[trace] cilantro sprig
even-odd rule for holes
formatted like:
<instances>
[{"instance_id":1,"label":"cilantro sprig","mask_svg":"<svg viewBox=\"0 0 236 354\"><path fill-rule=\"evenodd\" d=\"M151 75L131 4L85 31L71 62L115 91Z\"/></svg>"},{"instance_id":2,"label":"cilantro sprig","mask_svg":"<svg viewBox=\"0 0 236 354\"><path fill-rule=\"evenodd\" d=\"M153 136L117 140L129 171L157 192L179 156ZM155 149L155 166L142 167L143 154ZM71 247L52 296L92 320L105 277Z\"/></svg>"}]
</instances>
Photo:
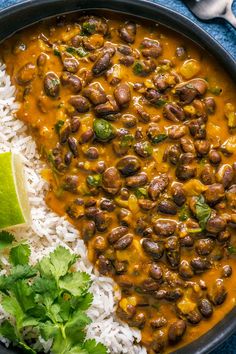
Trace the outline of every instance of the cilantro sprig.
<instances>
[{"instance_id":1,"label":"cilantro sprig","mask_svg":"<svg viewBox=\"0 0 236 354\"><path fill-rule=\"evenodd\" d=\"M87 316L86 311L90 306L94 296L88 291L91 284L91 279L88 273L77 271L73 271L73 267L78 257L72 254L65 248L61 246L57 247L54 251L33 266L29 264L30 250L29 246L25 244L18 244L11 248L9 258L11 264L11 268L8 275L4 275L0 276L0 284L1 304L5 311L10 315L10 319L2 322L0 326L0 335L10 340L15 345L22 349L26 353L36 354L39 350L34 344L40 335L45 340L53 339L51 350L51 354L108 354L104 345L93 340L85 340L86 336L86 326L91 323L91 319ZM0 239L6 243L11 242L11 236L0 234Z\"/></svg>"}]
</instances>

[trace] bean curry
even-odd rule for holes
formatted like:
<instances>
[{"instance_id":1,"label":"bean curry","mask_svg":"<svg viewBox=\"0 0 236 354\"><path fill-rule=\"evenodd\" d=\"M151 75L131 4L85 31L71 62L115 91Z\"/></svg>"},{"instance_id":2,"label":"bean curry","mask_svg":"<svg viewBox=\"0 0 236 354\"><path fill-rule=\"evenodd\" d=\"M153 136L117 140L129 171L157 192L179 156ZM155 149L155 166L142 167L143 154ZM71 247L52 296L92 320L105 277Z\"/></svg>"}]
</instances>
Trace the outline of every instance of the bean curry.
<instances>
[{"instance_id":1,"label":"bean curry","mask_svg":"<svg viewBox=\"0 0 236 354\"><path fill-rule=\"evenodd\" d=\"M29 132L35 139L42 157L48 164L42 175L50 182L46 200L49 207L60 215L65 216L76 227L87 246L89 259L103 275L112 276L122 293L117 308L117 316L128 324L141 330L143 343L149 353L167 353L194 340L214 326L235 306L236 286L234 271L236 267L236 134L236 91L233 83L211 56L186 38L154 23L130 18L125 20L108 13L106 18L87 14L61 17L35 25L16 34L2 45L1 55L17 91L17 99L21 104L16 116L28 125Z\"/></svg>"}]
</instances>

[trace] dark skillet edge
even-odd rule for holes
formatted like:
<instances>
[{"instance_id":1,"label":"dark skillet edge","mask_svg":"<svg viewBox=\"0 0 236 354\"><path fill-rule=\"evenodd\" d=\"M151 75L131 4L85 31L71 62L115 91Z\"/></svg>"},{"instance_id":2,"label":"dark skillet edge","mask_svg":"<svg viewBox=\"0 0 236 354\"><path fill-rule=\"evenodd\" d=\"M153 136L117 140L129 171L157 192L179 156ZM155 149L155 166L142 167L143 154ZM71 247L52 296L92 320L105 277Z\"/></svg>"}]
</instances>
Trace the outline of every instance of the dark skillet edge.
<instances>
[{"instance_id":1,"label":"dark skillet edge","mask_svg":"<svg viewBox=\"0 0 236 354\"><path fill-rule=\"evenodd\" d=\"M28 0L4 9L0 11L0 22L1 26L0 35L0 41L1 41L13 34L18 30L28 26L43 19L66 13L85 10L109 10L127 14L142 18L153 20L182 34L188 37L193 41L200 45L216 58L218 62L222 64L224 68L230 75L231 79L236 80L236 62L232 56L213 38L206 32L193 22L180 14L167 7L147 1L141 0L113 0L107 1L105 6L103 1L97 0ZM236 328L236 308L233 308L225 317L224 319L217 324L208 332L196 340L172 353L173 354L207 354L221 344L235 332ZM16 354L21 352L9 349L0 344L0 354Z\"/></svg>"}]
</instances>

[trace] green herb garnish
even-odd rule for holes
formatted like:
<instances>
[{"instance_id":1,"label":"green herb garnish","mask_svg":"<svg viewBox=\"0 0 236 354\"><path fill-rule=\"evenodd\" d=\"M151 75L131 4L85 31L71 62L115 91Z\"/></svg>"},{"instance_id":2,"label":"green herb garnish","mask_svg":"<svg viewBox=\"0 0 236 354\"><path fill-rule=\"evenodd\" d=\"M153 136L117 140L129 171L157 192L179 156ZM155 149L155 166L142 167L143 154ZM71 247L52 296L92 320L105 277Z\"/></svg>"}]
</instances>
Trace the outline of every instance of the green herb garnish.
<instances>
[{"instance_id":1,"label":"green herb garnish","mask_svg":"<svg viewBox=\"0 0 236 354\"><path fill-rule=\"evenodd\" d=\"M57 133L58 134L59 134L61 129L64 124L64 121L62 120L58 120L56 124L54 126L55 130Z\"/></svg>"},{"instance_id":2,"label":"green herb garnish","mask_svg":"<svg viewBox=\"0 0 236 354\"><path fill-rule=\"evenodd\" d=\"M58 49L54 49L53 52L55 56L60 57L61 57L61 54L59 50Z\"/></svg>"},{"instance_id":3,"label":"green herb garnish","mask_svg":"<svg viewBox=\"0 0 236 354\"><path fill-rule=\"evenodd\" d=\"M227 249L230 254L235 255L236 255L236 247L231 245L230 246L229 245Z\"/></svg>"},{"instance_id":4,"label":"green herb garnish","mask_svg":"<svg viewBox=\"0 0 236 354\"><path fill-rule=\"evenodd\" d=\"M66 49L66 53L67 52L73 55L74 56L85 57L88 53L89 52L85 51L83 47L79 47L77 48L73 47L69 47Z\"/></svg>"},{"instance_id":5,"label":"green herb garnish","mask_svg":"<svg viewBox=\"0 0 236 354\"><path fill-rule=\"evenodd\" d=\"M91 175L87 176L87 179L86 180L88 185L93 187L97 187L101 185L102 183L102 176L99 174L95 174L97 175Z\"/></svg>"},{"instance_id":6,"label":"green herb garnish","mask_svg":"<svg viewBox=\"0 0 236 354\"><path fill-rule=\"evenodd\" d=\"M10 315L9 319L2 322L0 326L0 335L10 340L18 347L22 349L26 353L36 354L41 349L34 349L31 345L40 336L45 340L53 339L51 350L51 354L108 354L105 346L93 340L85 340L86 334L85 327L92 322L85 312L91 305L93 298L92 294L88 292L91 282L91 278L87 273L78 271L71 271L71 268L75 263L78 257L72 254L65 248L61 246L57 247L54 252L45 257L34 266L28 264L30 250L28 246L24 245L19 245L12 249L10 258L12 265L8 275L4 275L0 276L0 282L1 304L5 311Z\"/></svg>"},{"instance_id":7,"label":"green herb garnish","mask_svg":"<svg viewBox=\"0 0 236 354\"><path fill-rule=\"evenodd\" d=\"M181 207L178 215L179 216L179 220L182 221L187 221L185 220L189 219L190 215L190 211L188 207L185 205Z\"/></svg>"},{"instance_id":8,"label":"green herb garnish","mask_svg":"<svg viewBox=\"0 0 236 354\"><path fill-rule=\"evenodd\" d=\"M155 103L155 105L158 107L160 107L164 106L167 102L167 100L163 98L159 98Z\"/></svg>"},{"instance_id":9,"label":"green herb garnish","mask_svg":"<svg viewBox=\"0 0 236 354\"><path fill-rule=\"evenodd\" d=\"M222 88L218 87L220 86L214 86L216 87L211 87L209 88L209 92L215 95L215 96L219 96L222 92Z\"/></svg>"},{"instance_id":10,"label":"green herb garnish","mask_svg":"<svg viewBox=\"0 0 236 354\"><path fill-rule=\"evenodd\" d=\"M143 198L147 198L148 197L148 193L147 189L143 187L141 187L137 188L134 192L135 196L139 199Z\"/></svg>"},{"instance_id":11,"label":"green herb garnish","mask_svg":"<svg viewBox=\"0 0 236 354\"><path fill-rule=\"evenodd\" d=\"M151 141L153 144L157 144L167 139L168 137L169 136L163 133L162 134L154 135L156 136L151 136L149 137Z\"/></svg>"},{"instance_id":12,"label":"green herb garnish","mask_svg":"<svg viewBox=\"0 0 236 354\"><path fill-rule=\"evenodd\" d=\"M113 126L109 122L104 119L95 119L93 125L94 132L97 139L103 142L106 142L114 138L115 134L115 130Z\"/></svg>"},{"instance_id":13,"label":"green herb garnish","mask_svg":"<svg viewBox=\"0 0 236 354\"><path fill-rule=\"evenodd\" d=\"M133 73L138 76L142 76L143 74L143 66L140 62L136 62L133 67Z\"/></svg>"},{"instance_id":14,"label":"green herb garnish","mask_svg":"<svg viewBox=\"0 0 236 354\"><path fill-rule=\"evenodd\" d=\"M134 139L133 135L129 134L122 136L121 141L121 146L122 148L131 147L134 140Z\"/></svg>"},{"instance_id":15,"label":"green herb garnish","mask_svg":"<svg viewBox=\"0 0 236 354\"><path fill-rule=\"evenodd\" d=\"M204 230L209 219L211 215L211 208L205 202L205 200L203 196L201 194L197 199L195 207L196 209L196 216L199 222L199 224L202 230Z\"/></svg>"},{"instance_id":16,"label":"green herb garnish","mask_svg":"<svg viewBox=\"0 0 236 354\"><path fill-rule=\"evenodd\" d=\"M85 22L82 24L82 28L81 35L89 35L93 34L96 30L96 28L95 24L87 22Z\"/></svg>"},{"instance_id":17,"label":"green herb garnish","mask_svg":"<svg viewBox=\"0 0 236 354\"><path fill-rule=\"evenodd\" d=\"M0 250L2 250L11 246L14 240L14 236L10 233L6 231L1 231L0 234Z\"/></svg>"}]
</instances>

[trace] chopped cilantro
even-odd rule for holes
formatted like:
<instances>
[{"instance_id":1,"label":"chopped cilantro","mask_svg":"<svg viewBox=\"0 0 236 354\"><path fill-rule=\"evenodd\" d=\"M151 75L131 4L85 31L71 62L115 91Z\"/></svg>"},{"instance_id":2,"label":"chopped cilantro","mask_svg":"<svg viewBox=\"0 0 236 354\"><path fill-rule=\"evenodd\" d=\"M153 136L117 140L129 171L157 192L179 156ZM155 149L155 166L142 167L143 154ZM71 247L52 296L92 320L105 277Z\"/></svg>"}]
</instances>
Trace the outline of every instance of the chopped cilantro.
<instances>
[{"instance_id":1,"label":"chopped cilantro","mask_svg":"<svg viewBox=\"0 0 236 354\"><path fill-rule=\"evenodd\" d=\"M54 124L55 130L57 133L58 134L59 134L61 129L64 124L64 121L62 120L58 120L56 124L55 125Z\"/></svg>"},{"instance_id":2,"label":"chopped cilantro","mask_svg":"<svg viewBox=\"0 0 236 354\"><path fill-rule=\"evenodd\" d=\"M135 195L138 199L145 198L149 197L148 196L148 193L146 188L142 187L137 188L134 192L135 194Z\"/></svg>"},{"instance_id":3,"label":"chopped cilantro","mask_svg":"<svg viewBox=\"0 0 236 354\"><path fill-rule=\"evenodd\" d=\"M87 184L92 187L97 187L101 185L102 181L102 176L99 174L95 174L97 175L91 175L87 176Z\"/></svg>"},{"instance_id":4,"label":"chopped cilantro","mask_svg":"<svg viewBox=\"0 0 236 354\"><path fill-rule=\"evenodd\" d=\"M186 221L190 216L190 212L189 208L185 205L181 207L178 215L179 216L179 220L182 221Z\"/></svg>"},{"instance_id":5,"label":"chopped cilantro","mask_svg":"<svg viewBox=\"0 0 236 354\"><path fill-rule=\"evenodd\" d=\"M88 53L89 52L85 51L83 47L79 47L77 48L73 47L69 47L65 50L69 53L75 56L83 57L87 55Z\"/></svg>"},{"instance_id":6,"label":"chopped cilantro","mask_svg":"<svg viewBox=\"0 0 236 354\"><path fill-rule=\"evenodd\" d=\"M143 74L143 67L141 63L140 62L136 62L133 67L133 73L138 76L142 76Z\"/></svg>"},{"instance_id":7,"label":"chopped cilantro","mask_svg":"<svg viewBox=\"0 0 236 354\"><path fill-rule=\"evenodd\" d=\"M197 198L196 205L196 216L199 222L199 224L202 230L204 230L206 226L206 224L211 215L211 208L205 202L205 200L203 196L201 195Z\"/></svg>"},{"instance_id":8,"label":"chopped cilantro","mask_svg":"<svg viewBox=\"0 0 236 354\"><path fill-rule=\"evenodd\" d=\"M222 88L218 87L220 86L214 86L216 87L211 87L209 88L209 92L215 95L215 96L219 96L222 92Z\"/></svg>"},{"instance_id":9,"label":"chopped cilantro","mask_svg":"<svg viewBox=\"0 0 236 354\"><path fill-rule=\"evenodd\" d=\"M87 22L84 22L82 25L81 35L89 35L93 34L96 30L96 28L95 24Z\"/></svg>"},{"instance_id":10,"label":"chopped cilantro","mask_svg":"<svg viewBox=\"0 0 236 354\"><path fill-rule=\"evenodd\" d=\"M154 136L148 136L153 144L157 144L167 139L168 137L166 134L162 133L163 134L159 134Z\"/></svg>"}]
</instances>

